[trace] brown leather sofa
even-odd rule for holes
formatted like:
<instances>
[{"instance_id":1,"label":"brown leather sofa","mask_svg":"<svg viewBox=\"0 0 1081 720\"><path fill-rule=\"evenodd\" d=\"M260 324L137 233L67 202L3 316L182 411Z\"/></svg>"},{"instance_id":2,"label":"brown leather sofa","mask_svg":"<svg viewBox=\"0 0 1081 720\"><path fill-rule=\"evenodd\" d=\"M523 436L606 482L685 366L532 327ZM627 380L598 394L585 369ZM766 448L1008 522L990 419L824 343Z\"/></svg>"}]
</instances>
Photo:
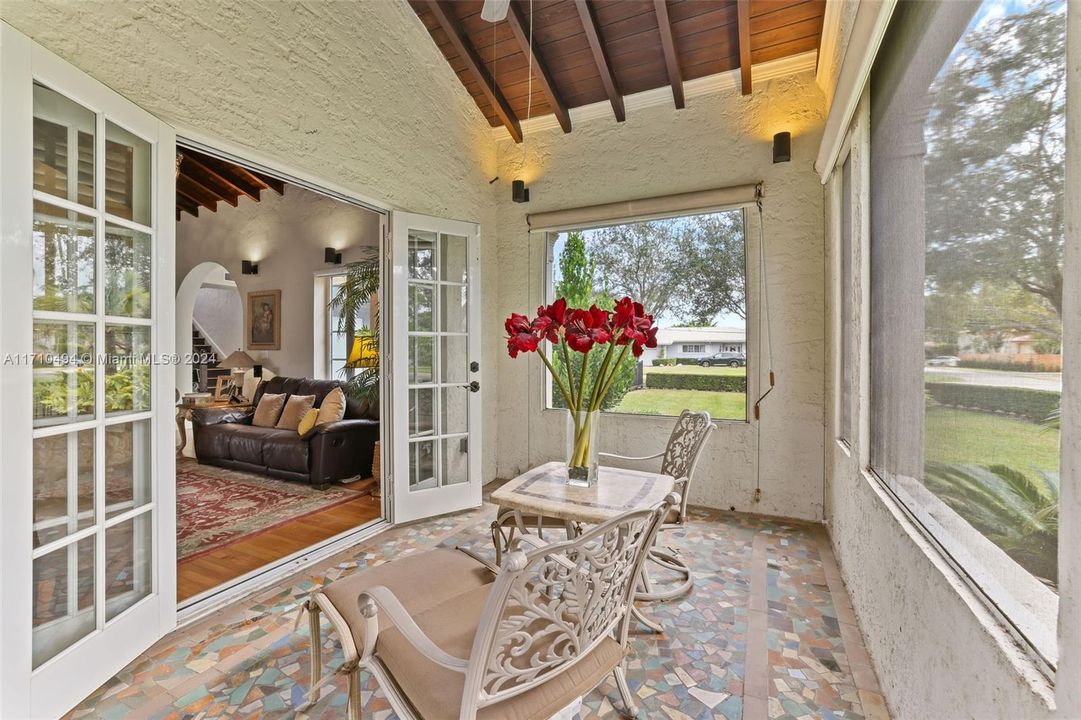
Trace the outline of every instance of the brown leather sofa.
<instances>
[{"instance_id":1,"label":"brown leather sofa","mask_svg":"<svg viewBox=\"0 0 1081 720\"><path fill-rule=\"evenodd\" d=\"M294 430L252 426L253 410L236 410L229 408L203 408L192 411L193 438L196 457L200 463L267 475L288 480L304 481L322 489L339 480L358 476L367 478L371 473L374 444L379 438L379 421L377 415L367 410L364 404L348 398L344 418L340 421L315 427L303 437ZM343 383L335 380L318 380L277 376L261 384L252 399L255 407L264 393L284 393L288 395L315 395L315 407L319 407L327 394Z\"/></svg>"}]
</instances>

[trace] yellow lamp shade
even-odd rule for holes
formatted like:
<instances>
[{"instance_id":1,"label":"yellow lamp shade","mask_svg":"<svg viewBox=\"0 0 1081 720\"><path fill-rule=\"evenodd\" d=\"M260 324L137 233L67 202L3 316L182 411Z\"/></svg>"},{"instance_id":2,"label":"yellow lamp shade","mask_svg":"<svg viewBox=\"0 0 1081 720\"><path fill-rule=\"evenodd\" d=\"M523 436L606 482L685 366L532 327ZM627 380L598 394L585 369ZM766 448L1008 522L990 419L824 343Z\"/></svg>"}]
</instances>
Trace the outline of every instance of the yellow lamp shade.
<instances>
[{"instance_id":1,"label":"yellow lamp shade","mask_svg":"<svg viewBox=\"0 0 1081 720\"><path fill-rule=\"evenodd\" d=\"M352 368L364 368L377 367L379 364L379 354L372 334L367 333L355 336L353 342L349 355L347 359L346 366Z\"/></svg>"}]
</instances>

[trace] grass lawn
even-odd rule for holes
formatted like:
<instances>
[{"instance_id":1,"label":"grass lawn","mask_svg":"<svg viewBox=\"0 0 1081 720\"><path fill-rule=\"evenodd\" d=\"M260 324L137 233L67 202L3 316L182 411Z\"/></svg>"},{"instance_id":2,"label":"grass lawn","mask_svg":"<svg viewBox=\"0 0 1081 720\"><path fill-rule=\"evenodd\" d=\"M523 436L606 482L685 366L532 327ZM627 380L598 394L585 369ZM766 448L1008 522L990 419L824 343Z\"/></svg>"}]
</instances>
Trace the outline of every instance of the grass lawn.
<instances>
[{"instance_id":1,"label":"grass lawn","mask_svg":"<svg viewBox=\"0 0 1081 720\"><path fill-rule=\"evenodd\" d=\"M670 374L709 375L742 376L746 374L746 367L733 368L725 366L721 367L703 367L696 365L658 366L647 366L643 369L645 373Z\"/></svg>"},{"instance_id":2,"label":"grass lawn","mask_svg":"<svg viewBox=\"0 0 1081 720\"><path fill-rule=\"evenodd\" d=\"M644 389L628 392L618 405L609 411L637 414L652 414L678 416L685 408L697 411L707 411L714 419L746 419L746 396L742 393L726 393L686 390L675 390Z\"/></svg>"},{"instance_id":3,"label":"grass lawn","mask_svg":"<svg viewBox=\"0 0 1081 720\"><path fill-rule=\"evenodd\" d=\"M929 461L986 465L1003 464L1022 470L1036 469L1059 472L1059 434L1035 423L1000 415L960 409L932 406L927 409L925 435L925 458Z\"/></svg>"}]
</instances>

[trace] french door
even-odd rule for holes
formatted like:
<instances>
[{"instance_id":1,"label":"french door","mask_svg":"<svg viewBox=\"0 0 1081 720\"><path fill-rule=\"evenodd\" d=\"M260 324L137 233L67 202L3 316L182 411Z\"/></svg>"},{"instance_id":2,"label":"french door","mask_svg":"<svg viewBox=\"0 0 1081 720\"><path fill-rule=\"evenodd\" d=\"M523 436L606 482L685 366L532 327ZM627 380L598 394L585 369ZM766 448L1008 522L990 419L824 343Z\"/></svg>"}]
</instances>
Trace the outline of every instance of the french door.
<instances>
[{"instance_id":1,"label":"french door","mask_svg":"<svg viewBox=\"0 0 1081 720\"><path fill-rule=\"evenodd\" d=\"M480 396L481 386L478 291L479 246L478 225L405 213L392 213L392 377L393 409L392 521L399 523L477 506L481 503L480 454Z\"/></svg>"},{"instance_id":2,"label":"french door","mask_svg":"<svg viewBox=\"0 0 1081 720\"><path fill-rule=\"evenodd\" d=\"M0 298L0 407L4 408L0 444L0 718L52 718L67 711L175 625L175 515L173 431L173 333L175 136L171 128L0 22Z\"/></svg>"}]
</instances>

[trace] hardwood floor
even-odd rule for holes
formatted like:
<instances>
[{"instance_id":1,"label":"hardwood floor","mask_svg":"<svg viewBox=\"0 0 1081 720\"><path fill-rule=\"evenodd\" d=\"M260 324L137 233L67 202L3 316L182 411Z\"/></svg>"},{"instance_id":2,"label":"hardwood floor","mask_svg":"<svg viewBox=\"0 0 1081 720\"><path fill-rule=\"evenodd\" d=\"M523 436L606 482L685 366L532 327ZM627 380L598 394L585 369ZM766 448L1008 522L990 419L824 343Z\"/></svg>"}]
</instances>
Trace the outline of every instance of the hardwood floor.
<instances>
[{"instance_id":1,"label":"hardwood floor","mask_svg":"<svg viewBox=\"0 0 1081 720\"><path fill-rule=\"evenodd\" d=\"M380 500L367 493L354 500L307 515L251 537L180 563L177 567L177 600L181 602L251 571L379 517L381 512ZM376 483L370 478L346 484L342 487L366 491Z\"/></svg>"}]
</instances>

